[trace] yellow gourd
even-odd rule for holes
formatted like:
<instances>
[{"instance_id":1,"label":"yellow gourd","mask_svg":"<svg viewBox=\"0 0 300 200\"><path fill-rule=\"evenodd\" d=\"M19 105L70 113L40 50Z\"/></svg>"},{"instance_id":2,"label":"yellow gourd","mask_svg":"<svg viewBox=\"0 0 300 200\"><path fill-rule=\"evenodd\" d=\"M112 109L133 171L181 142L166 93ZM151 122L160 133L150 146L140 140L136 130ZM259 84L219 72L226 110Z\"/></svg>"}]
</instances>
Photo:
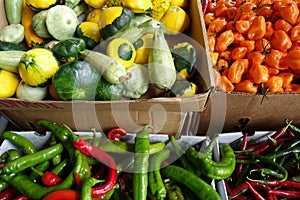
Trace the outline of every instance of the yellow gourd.
<instances>
[{"instance_id":1,"label":"yellow gourd","mask_svg":"<svg viewBox=\"0 0 300 200\"><path fill-rule=\"evenodd\" d=\"M150 13L150 16L158 20L160 20L169 8L171 4L171 1L173 0L152 0L153 9L152 10Z\"/></svg>"},{"instance_id":2,"label":"yellow gourd","mask_svg":"<svg viewBox=\"0 0 300 200\"><path fill-rule=\"evenodd\" d=\"M106 0L106 4L108 7L115 6L121 6L122 4L121 5L122 0Z\"/></svg>"},{"instance_id":3,"label":"yellow gourd","mask_svg":"<svg viewBox=\"0 0 300 200\"><path fill-rule=\"evenodd\" d=\"M150 13L153 7L152 2L151 0L122 0L122 6L129 9L130 10L135 13Z\"/></svg>"},{"instance_id":4,"label":"yellow gourd","mask_svg":"<svg viewBox=\"0 0 300 200\"><path fill-rule=\"evenodd\" d=\"M144 64L148 63L148 59L149 53L150 48L152 47L153 35L152 33L149 33L144 35L135 43L136 51L136 57L134 62L138 64Z\"/></svg>"},{"instance_id":5,"label":"yellow gourd","mask_svg":"<svg viewBox=\"0 0 300 200\"><path fill-rule=\"evenodd\" d=\"M108 44L106 52L108 56L115 59L119 62L123 64L125 67L126 68L130 67L133 63L135 59L136 55L136 51L134 46L133 45L129 40L121 38L116 38L112 40Z\"/></svg>"},{"instance_id":6,"label":"yellow gourd","mask_svg":"<svg viewBox=\"0 0 300 200\"><path fill-rule=\"evenodd\" d=\"M93 8L100 8L104 7L105 3L106 5L106 0L84 0L86 4L92 7Z\"/></svg>"},{"instance_id":7,"label":"yellow gourd","mask_svg":"<svg viewBox=\"0 0 300 200\"><path fill-rule=\"evenodd\" d=\"M92 48L99 44L101 37L100 33L100 29L98 23L86 21L84 21L79 24L77 28L77 34L79 37L80 38L84 40L87 46Z\"/></svg>"},{"instance_id":8,"label":"yellow gourd","mask_svg":"<svg viewBox=\"0 0 300 200\"><path fill-rule=\"evenodd\" d=\"M17 88L20 81L18 74L6 71L7 70L0 69L0 98L7 98L12 97L15 93Z\"/></svg>"},{"instance_id":9,"label":"yellow gourd","mask_svg":"<svg viewBox=\"0 0 300 200\"><path fill-rule=\"evenodd\" d=\"M188 4L188 0L172 0L171 2L171 6L178 6L185 9L186 7L187 9Z\"/></svg>"},{"instance_id":10,"label":"yellow gourd","mask_svg":"<svg viewBox=\"0 0 300 200\"><path fill-rule=\"evenodd\" d=\"M90 11L87 16L86 21L90 22L94 22L99 24L101 13L101 9L94 9Z\"/></svg>"},{"instance_id":11,"label":"yellow gourd","mask_svg":"<svg viewBox=\"0 0 300 200\"><path fill-rule=\"evenodd\" d=\"M169 8L163 17L161 18L160 22L162 22L165 26L167 30L166 34L176 34L180 32L183 32L189 28L190 23L190 19L187 13L181 7L175 6L170 6Z\"/></svg>"},{"instance_id":12,"label":"yellow gourd","mask_svg":"<svg viewBox=\"0 0 300 200\"><path fill-rule=\"evenodd\" d=\"M56 0L24 0L27 5L32 9L38 11L38 10L42 10L49 9L49 8L54 6L55 5L60 1Z\"/></svg>"},{"instance_id":13,"label":"yellow gourd","mask_svg":"<svg viewBox=\"0 0 300 200\"><path fill-rule=\"evenodd\" d=\"M38 36L34 31L32 25L32 21L34 14L35 16L35 11L34 11L29 7L26 5L25 1L23 2L21 24L23 25L24 29L24 37L28 47L32 47L41 45L44 43L44 39Z\"/></svg>"}]
</instances>

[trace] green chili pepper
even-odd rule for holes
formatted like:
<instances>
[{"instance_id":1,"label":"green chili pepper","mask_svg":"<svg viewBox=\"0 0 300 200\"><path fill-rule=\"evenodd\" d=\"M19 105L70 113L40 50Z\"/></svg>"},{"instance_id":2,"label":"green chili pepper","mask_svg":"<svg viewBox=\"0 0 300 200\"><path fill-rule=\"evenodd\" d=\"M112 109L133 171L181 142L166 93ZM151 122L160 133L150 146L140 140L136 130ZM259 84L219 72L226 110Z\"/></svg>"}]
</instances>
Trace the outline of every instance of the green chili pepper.
<instances>
[{"instance_id":1,"label":"green chili pepper","mask_svg":"<svg viewBox=\"0 0 300 200\"><path fill-rule=\"evenodd\" d=\"M55 166L61 162L62 156L63 155L59 154L55 156L51 159L52 161L52 165ZM49 145L51 146L55 144L57 144L58 141L56 139L55 134L51 134L50 142Z\"/></svg>"},{"instance_id":2,"label":"green chili pepper","mask_svg":"<svg viewBox=\"0 0 300 200\"><path fill-rule=\"evenodd\" d=\"M222 156L220 162L214 162L211 156L204 155L200 152L196 151L193 147L189 147L186 152L188 160L194 165L200 169L201 169L202 173L203 174L208 177L213 179L220 180L225 179L231 176L232 173L234 172L236 160L235 158L235 154L233 150L229 144L225 144L220 147L221 156Z\"/></svg>"},{"instance_id":3,"label":"green chili pepper","mask_svg":"<svg viewBox=\"0 0 300 200\"><path fill-rule=\"evenodd\" d=\"M67 168L68 164L70 161L70 159L68 158L66 158L63 160L51 170L51 172L59 176L60 175L61 175L66 168Z\"/></svg>"},{"instance_id":4,"label":"green chili pepper","mask_svg":"<svg viewBox=\"0 0 300 200\"><path fill-rule=\"evenodd\" d=\"M199 177L185 169L174 165L170 165L161 169L161 175L183 185L191 190L199 199L212 200L219 200L223 199L221 197L213 187L204 181Z\"/></svg>"},{"instance_id":5,"label":"green chili pepper","mask_svg":"<svg viewBox=\"0 0 300 200\"><path fill-rule=\"evenodd\" d=\"M40 163L50 159L56 155L62 153L63 149L63 145L59 143L55 145L36 152L30 155L25 155L7 163L4 167L0 169L0 174L8 174L20 172L27 168L34 166Z\"/></svg>"},{"instance_id":6,"label":"green chili pepper","mask_svg":"<svg viewBox=\"0 0 300 200\"><path fill-rule=\"evenodd\" d=\"M110 199L111 200L131 200L131 198L126 194L119 189L115 189Z\"/></svg>"},{"instance_id":7,"label":"green chili pepper","mask_svg":"<svg viewBox=\"0 0 300 200\"><path fill-rule=\"evenodd\" d=\"M84 181L83 182L81 190L81 199L88 200L92 200L92 187L98 183L103 182L103 180L99 180L95 178L91 177L88 178Z\"/></svg>"},{"instance_id":8,"label":"green chili pepper","mask_svg":"<svg viewBox=\"0 0 300 200\"><path fill-rule=\"evenodd\" d=\"M0 192L1 192L10 186L11 185L7 182L3 180L0 180Z\"/></svg>"},{"instance_id":9,"label":"green chili pepper","mask_svg":"<svg viewBox=\"0 0 300 200\"><path fill-rule=\"evenodd\" d=\"M131 143L114 140L103 138L95 138L92 142L93 146L94 146L102 150L102 151L114 153L121 153L134 152L134 144ZM160 142L156 143L150 144L150 154L153 154L158 152L163 149L164 149L165 145L165 143L163 142Z\"/></svg>"},{"instance_id":10,"label":"green chili pepper","mask_svg":"<svg viewBox=\"0 0 300 200\"><path fill-rule=\"evenodd\" d=\"M139 131L136 136L134 149L136 154L135 155L134 171L133 178L133 199L136 200L146 200L147 196L148 178L148 161L149 157L150 145L149 134L147 130L150 126L151 125L146 125L143 130Z\"/></svg>"},{"instance_id":11,"label":"green chili pepper","mask_svg":"<svg viewBox=\"0 0 300 200\"><path fill-rule=\"evenodd\" d=\"M157 200L162 200L166 198L166 194L167 192L162 179L161 176L160 172L161 164L164 160L168 158L170 154L170 150L169 149L165 149L155 154L154 155L151 160L150 166L150 170L148 174L149 178L149 187L152 194Z\"/></svg>"},{"instance_id":12,"label":"green chili pepper","mask_svg":"<svg viewBox=\"0 0 300 200\"><path fill-rule=\"evenodd\" d=\"M258 172L264 177L269 176L273 176L279 179L283 179L284 178L284 174L279 173L278 171L272 170L268 168L257 168L259 169L254 169L250 170L250 174L254 172Z\"/></svg>"},{"instance_id":13,"label":"green chili pepper","mask_svg":"<svg viewBox=\"0 0 300 200\"><path fill-rule=\"evenodd\" d=\"M79 173L81 169L82 165L82 155L79 150L75 152L76 157L76 161L74 166L72 170L69 174L64 180L64 181L56 185L49 187L42 186L32 181L28 176L21 172L20 173L4 175L0 176L2 180L6 181L13 186L22 194L26 196L31 199L41 199L46 195L51 192L58 190L68 189L72 187L72 186L75 182L74 173Z\"/></svg>"},{"instance_id":14,"label":"green chili pepper","mask_svg":"<svg viewBox=\"0 0 300 200\"><path fill-rule=\"evenodd\" d=\"M7 152L9 156L9 160L11 161L16 159L20 157L20 154L18 150L14 149L9 149Z\"/></svg>"},{"instance_id":15,"label":"green chili pepper","mask_svg":"<svg viewBox=\"0 0 300 200\"><path fill-rule=\"evenodd\" d=\"M168 200L185 200L185 199L182 192L180 188L177 184L172 181L169 181L165 182L165 187L167 191L167 194Z\"/></svg>"},{"instance_id":16,"label":"green chili pepper","mask_svg":"<svg viewBox=\"0 0 300 200\"><path fill-rule=\"evenodd\" d=\"M14 144L19 148L21 149L22 153L26 154L32 154L36 152L37 150L34 144L28 139L16 133L9 131L4 131L2 134L2 136L3 138L8 140Z\"/></svg>"},{"instance_id":17,"label":"green chili pepper","mask_svg":"<svg viewBox=\"0 0 300 200\"><path fill-rule=\"evenodd\" d=\"M37 178L43 176L44 172L48 169L49 169L50 165L50 161L48 160L47 160L43 162L38 164L37 166L31 167L32 171L30 172L29 177L34 181L36 181Z\"/></svg>"}]
</instances>

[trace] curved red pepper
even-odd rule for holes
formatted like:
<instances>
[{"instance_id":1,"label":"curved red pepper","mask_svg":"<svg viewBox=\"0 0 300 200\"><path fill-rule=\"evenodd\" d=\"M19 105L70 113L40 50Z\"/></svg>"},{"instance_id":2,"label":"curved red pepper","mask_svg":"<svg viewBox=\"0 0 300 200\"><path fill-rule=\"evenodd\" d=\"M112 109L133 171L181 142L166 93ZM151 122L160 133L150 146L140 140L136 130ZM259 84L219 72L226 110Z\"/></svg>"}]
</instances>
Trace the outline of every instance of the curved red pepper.
<instances>
[{"instance_id":1,"label":"curved red pepper","mask_svg":"<svg viewBox=\"0 0 300 200\"><path fill-rule=\"evenodd\" d=\"M108 177L105 183L99 186L93 187L92 190L92 196L95 197L103 196L104 195L112 189L115 185L117 181L117 169L116 164L114 160L110 155L103 151L97 148L91 144L85 141L84 141L82 137L79 138L79 139L73 142L73 146L79 150L84 154L88 156L93 157L100 161L106 165L107 165L109 169L108 172Z\"/></svg>"},{"instance_id":2,"label":"curved red pepper","mask_svg":"<svg viewBox=\"0 0 300 200\"><path fill-rule=\"evenodd\" d=\"M69 200L80 200L80 193L78 191L69 189L64 189L66 190L56 190L52 192L51 192L44 197L43 196L43 200L56 200L60 199Z\"/></svg>"},{"instance_id":3,"label":"curved red pepper","mask_svg":"<svg viewBox=\"0 0 300 200\"><path fill-rule=\"evenodd\" d=\"M62 182L62 179L56 174L50 171L46 171L48 172L45 172L41 179L42 183L46 186L52 186L56 185L61 182Z\"/></svg>"},{"instance_id":4,"label":"curved red pepper","mask_svg":"<svg viewBox=\"0 0 300 200\"><path fill-rule=\"evenodd\" d=\"M120 139L119 135L125 135L127 134L126 130L125 130L121 128L113 128L112 130L111 128L107 135L108 139L110 139L120 141Z\"/></svg>"}]
</instances>

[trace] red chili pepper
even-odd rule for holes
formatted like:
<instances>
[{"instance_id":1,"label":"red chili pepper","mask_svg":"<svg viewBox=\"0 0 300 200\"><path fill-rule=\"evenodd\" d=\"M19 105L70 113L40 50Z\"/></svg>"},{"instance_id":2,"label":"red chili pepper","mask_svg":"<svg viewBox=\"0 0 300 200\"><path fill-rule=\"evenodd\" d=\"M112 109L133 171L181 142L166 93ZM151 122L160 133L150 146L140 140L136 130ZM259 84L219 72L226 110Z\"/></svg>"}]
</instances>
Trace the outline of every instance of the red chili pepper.
<instances>
[{"instance_id":1,"label":"red chili pepper","mask_svg":"<svg viewBox=\"0 0 300 200\"><path fill-rule=\"evenodd\" d=\"M267 180L255 180L255 182L259 182L265 185L273 187L287 187L291 189L293 188L294 189L300 189L300 182L298 181L288 180L282 181L278 179L271 179Z\"/></svg>"},{"instance_id":2,"label":"red chili pepper","mask_svg":"<svg viewBox=\"0 0 300 200\"><path fill-rule=\"evenodd\" d=\"M241 145L240 149L241 151L246 150L248 142L248 133L244 133L243 136L242 144ZM235 174L237 177L239 176L242 170L243 166L244 165L240 163L236 163L236 167Z\"/></svg>"},{"instance_id":3,"label":"red chili pepper","mask_svg":"<svg viewBox=\"0 0 300 200\"><path fill-rule=\"evenodd\" d=\"M62 180L57 174L56 174L50 171L46 171L48 172L45 172L43 176L42 175L41 180L44 185L50 187L48 186L53 186L58 184L63 181Z\"/></svg>"},{"instance_id":4,"label":"red chili pepper","mask_svg":"<svg viewBox=\"0 0 300 200\"><path fill-rule=\"evenodd\" d=\"M247 180L246 183L247 184L249 189L253 195L254 195L257 200L265 200L265 198L260 194L259 193Z\"/></svg>"},{"instance_id":5,"label":"red chili pepper","mask_svg":"<svg viewBox=\"0 0 300 200\"><path fill-rule=\"evenodd\" d=\"M30 198L24 195L21 195L19 196L13 199L16 200L30 200Z\"/></svg>"},{"instance_id":6,"label":"red chili pepper","mask_svg":"<svg viewBox=\"0 0 300 200\"><path fill-rule=\"evenodd\" d=\"M0 193L0 199L3 200L9 200L16 196L17 192L17 189L12 186L10 186L4 190Z\"/></svg>"},{"instance_id":7,"label":"red chili pepper","mask_svg":"<svg viewBox=\"0 0 300 200\"><path fill-rule=\"evenodd\" d=\"M78 187L81 188L83 183L79 176L79 175L76 171L74 174L75 181Z\"/></svg>"},{"instance_id":8,"label":"red chili pepper","mask_svg":"<svg viewBox=\"0 0 300 200\"><path fill-rule=\"evenodd\" d=\"M92 196L95 197L103 196L104 195L112 189L115 185L117 181L117 169L116 164L114 160L110 155L103 151L97 148L91 144L85 141L84 141L82 137L81 136L78 140L73 142L73 146L78 149L84 154L95 158L102 162L109 167L108 173L108 177L105 183L99 186L97 186L92 188Z\"/></svg>"},{"instance_id":9,"label":"red chili pepper","mask_svg":"<svg viewBox=\"0 0 300 200\"><path fill-rule=\"evenodd\" d=\"M291 198L299 199L300 197L300 191L288 190L270 190L269 193L280 197Z\"/></svg>"},{"instance_id":10,"label":"red chili pepper","mask_svg":"<svg viewBox=\"0 0 300 200\"><path fill-rule=\"evenodd\" d=\"M80 192L76 191L77 190L66 189L64 190L56 190L48 194L44 197L43 196L43 200L57 200L61 199L68 200L80 200Z\"/></svg>"},{"instance_id":11,"label":"red chili pepper","mask_svg":"<svg viewBox=\"0 0 300 200\"><path fill-rule=\"evenodd\" d=\"M244 182L240 184L232 190L229 194L230 197L233 198L237 197L238 196L244 192L244 191L248 189L248 185Z\"/></svg>"},{"instance_id":12,"label":"red chili pepper","mask_svg":"<svg viewBox=\"0 0 300 200\"><path fill-rule=\"evenodd\" d=\"M127 134L126 130L125 130L121 128L113 128L112 130L111 128L107 135L108 139L110 139L120 141L120 139L119 135L125 135Z\"/></svg>"},{"instance_id":13,"label":"red chili pepper","mask_svg":"<svg viewBox=\"0 0 300 200\"><path fill-rule=\"evenodd\" d=\"M0 165L0 169L4 167L5 165L5 163L1 163Z\"/></svg>"},{"instance_id":14,"label":"red chili pepper","mask_svg":"<svg viewBox=\"0 0 300 200\"><path fill-rule=\"evenodd\" d=\"M99 179L104 177L103 176L107 174L107 167L104 165L102 165L98 171L93 175L93 178Z\"/></svg>"}]
</instances>

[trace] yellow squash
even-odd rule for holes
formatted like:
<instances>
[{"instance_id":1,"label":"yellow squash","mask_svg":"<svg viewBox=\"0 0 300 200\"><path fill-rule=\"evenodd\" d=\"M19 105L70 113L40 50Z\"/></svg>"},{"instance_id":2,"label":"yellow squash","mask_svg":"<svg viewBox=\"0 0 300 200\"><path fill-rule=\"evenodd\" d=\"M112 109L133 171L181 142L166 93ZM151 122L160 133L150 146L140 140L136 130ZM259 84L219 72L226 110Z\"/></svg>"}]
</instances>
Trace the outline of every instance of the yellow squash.
<instances>
[{"instance_id":1,"label":"yellow squash","mask_svg":"<svg viewBox=\"0 0 300 200\"><path fill-rule=\"evenodd\" d=\"M152 2L151 0L122 0L122 6L123 6L131 10L132 12L137 13L150 13L153 7Z\"/></svg>"},{"instance_id":2,"label":"yellow squash","mask_svg":"<svg viewBox=\"0 0 300 200\"><path fill-rule=\"evenodd\" d=\"M98 24L99 24L101 13L101 9L92 9L88 14L86 20L86 21L90 22L94 22Z\"/></svg>"},{"instance_id":3,"label":"yellow squash","mask_svg":"<svg viewBox=\"0 0 300 200\"><path fill-rule=\"evenodd\" d=\"M138 64L144 64L148 63L149 51L152 46L153 36L153 34L152 33L148 33L144 35L143 35L140 39L136 41L134 45L135 45L136 51L136 57L134 62Z\"/></svg>"},{"instance_id":4,"label":"yellow squash","mask_svg":"<svg viewBox=\"0 0 300 200\"><path fill-rule=\"evenodd\" d=\"M84 0L86 4L93 8L101 8L106 4L106 0Z\"/></svg>"},{"instance_id":5,"label":"yellow squash","mask_svg":"<svg viewBox=\"0 0 300 200\"><path fill-rule=\"evenodd\" d=\"M176 6L170 6L166 13L164 15L160 20L165 26L168 34L176 34L182 32L183 32L188 29L190 24L190 20L189 16L186 12L185 10L180 7Z\"/></svg>"},{"instance_id":6,"label":"yellow squash","mask_svg":"<svg viewBox=\"0 0 300 200\"><path fill-rule=\"evenodd\" d=\"M86 21L82 22L77 26L77 34L79 37L79 38L83 39L88 47L92 48L99 44L101 37L100 33L100 29L98 23Z\"/></svg>"},{"instance_id":7,"label":"yellow squash","mask_svg":"<svg viewBox=\"0 0 300 200\"><path fill-rule=\"evenodd\" d=\"M32 9L37 11L39 10L43 10L48 9L53 6L57 4L60 1L56 0L24 0L27 5Z\"/></svg>"},{"instance_id":8,"label":"yellow squash","mask_svg":"<svg viewBox=\"0 0 300 200\"><path fill-rule=\"evenodd\" d=\"M169 8L171 4L172 0L152 0L153 9L152 10L150 13L150 16L158 20L160 20Z\"/></svg>"},{"instance_id":9,"label":"yellow squash","mask_svg":"<svg viewBox=\"0 0 300 200\"><path fill-rule=\"evenodd\" d=\"M106 4L108 7L115 6L121 6L122 4L121 5L122 0L106 0Z\"/></svg>"},{"instance_id":10,"label":"yellow squash","mask_svg":"<svg viewBox=\"0 0 300 200\"><path fill-rule=\"evenodd\" d=\"M53 53L49 50L44 48L34 48L29 50L21 57L20 62L18 67L19 69L19 73L23 81L27 84L31 86L45 86L59 68L59 64L56 58Z\"/></svg>"},{"instance_id":11,"label":"yellow squash","mask_svg":"<svg viewBox=\"0 0 300 200\"><path fill-rule=\"evenodd\" d=\"M0 98L8 98L12 97L15 93L17 88L20 81L18 74L6 71L7 70L0 69Z\"/></svg>"}]
</instances>

